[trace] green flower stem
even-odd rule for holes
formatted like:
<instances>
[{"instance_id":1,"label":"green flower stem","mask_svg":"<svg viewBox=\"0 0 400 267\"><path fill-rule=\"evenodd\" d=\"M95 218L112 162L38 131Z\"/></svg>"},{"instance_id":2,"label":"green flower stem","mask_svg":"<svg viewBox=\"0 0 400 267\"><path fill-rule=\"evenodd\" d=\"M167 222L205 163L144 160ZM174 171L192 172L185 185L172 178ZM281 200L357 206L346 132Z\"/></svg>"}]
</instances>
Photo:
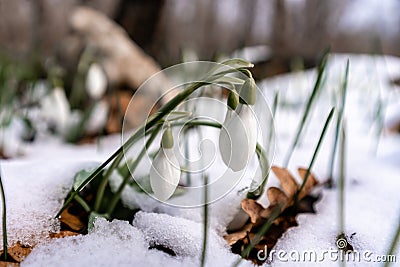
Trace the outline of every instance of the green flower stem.
<instances>
[{"instance_id":1,"label":"green flower stem","mask_svg":"<svg viewBox=\"0 0 400 267\"><path fill-rule=\"evenodd\" d=\"M133 173L136 168L145 154L149 145L152 143L157 135L161 128L161 126L158 126L151 134L145 145L142 149L137 157L133 162L129 169L130 171L131 172L124 176L123 181L113 196L107 210L107 215L110 217L116 206L126 185L131 177L130 173Z\"/></svg>"},{"instance_id":2,"label":"green flower stem","mask_svg":"<svg viewBox=\"0 0 400 267\"><path fill-rule=\"evenodd\" d=\"M144 126L143 126L135 132L125 144L118 149L104 162L97 168L96 168L90 176L78 187L76 191L72 191L69 198L67 199L62 207L56 215L56 218L60 216L60 215L66 208L80 191L85 187L95 178L99 175L102 171L110 162L121 154L123 154L125 147L128 147L133 144L142 137L143 133L144 133L143 130Z\"/></svg>"},{"instance_id":3,"label":"green flower stem","mask_svg":"<svg viewBox=\"0 0 400 267\"><path fill-rule=\"evenodd\" d=\"M1 176L1 173L0 175L0 187L2 202L3 209L2 222L3 243L3 258L6 262L7 260L8 249L7 232L7 223L6 218L7 220L6 205L5 194Z\"/></svg>"},{"instance_id":4,"label":"green flower stem","mask_svg":"<svg viewBox=\"0 0 400 267\"><path fill-rule=\"evenodd\" d=\"M256 152L259 163L261 167L262 173L262 182L254 191L250 191L248 192L246 197L250 199L257 199L260 197L264 190L264 188L268 180L268 178L270 170L269 166L269 161L266 153L259 143L257 143L256 148Z\"/></svg>"},{"instance_id":5,"label":"green flower stem","mask_svg":"<svg viewBox=\"0 0 400 267\"><path fill-rule=\"evenodd\" d=\"M114 160L110 167L107 170L103 176L103 177L98 188L97 195L96 193L96 198L95 202L94 209L95 212L99 212L99 211L103 197L108 181L108 180L112 173L115 168L118 167L118 166L120 162L123 158L124 153L120 153Z\"/></svg>"},{"instance_id":6,"label":"green flower stem","mask_svg":"<svg viewBox=\"0 0 400 267\"><path fill-rule=\"evenodd\" d=\"M84 199L78 194L75 197L75 199L82 207L85 211L89 213L91 212L91 208L90 207Z\"/></svg>"},{"instance_id":7,"label":"green flower stem","mask_svg":"<svg viewBox=\"0 0 400 267\"><path fill-rule=\"evenodd\" d=\"M199 266L203 267L205 266L206 252L207 245L208 225L208 186L207 188L208 180L208 175L205 175L204 178L204 221L203 226L204 224L203 231L203 243L201 259L201 265Z\"/></svg>"}]
</instances>

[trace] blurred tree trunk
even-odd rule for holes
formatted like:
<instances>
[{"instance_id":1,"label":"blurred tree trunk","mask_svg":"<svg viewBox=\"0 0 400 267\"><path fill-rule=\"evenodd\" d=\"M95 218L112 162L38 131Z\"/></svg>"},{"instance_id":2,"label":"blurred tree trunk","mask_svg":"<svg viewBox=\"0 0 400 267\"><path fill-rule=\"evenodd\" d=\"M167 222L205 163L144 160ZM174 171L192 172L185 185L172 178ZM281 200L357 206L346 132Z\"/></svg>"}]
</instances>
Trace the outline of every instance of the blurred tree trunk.
<instances>
[{"instance_id":1,"label":"blurred tree trunk","mask_svg":"<svg viewBox=\"0 0 400 267\"><path fill-rule=\"evenodd\" d=\"M271 39L271 47L273 52L273 56L277 58L284 58L286 55L287 57L288 49L286 46L287 42L286 37L287 28L286 30L287 20L287 14L285 0L275 0L274 3L273 29Z\"/></svg>"},{"instance_id":2,"label":"blurred tree trunk","mask_svg":"<svg viewBox=\"0 0 400 267\"><path fill-rule=\"evenodd\" d=\"M153 42L153 41L161 15L166 0L122 0L115 15L115 19L127 32L131 38L133 40L140 46L147 51L149 51Z\"/></svg>"}]
</instances>

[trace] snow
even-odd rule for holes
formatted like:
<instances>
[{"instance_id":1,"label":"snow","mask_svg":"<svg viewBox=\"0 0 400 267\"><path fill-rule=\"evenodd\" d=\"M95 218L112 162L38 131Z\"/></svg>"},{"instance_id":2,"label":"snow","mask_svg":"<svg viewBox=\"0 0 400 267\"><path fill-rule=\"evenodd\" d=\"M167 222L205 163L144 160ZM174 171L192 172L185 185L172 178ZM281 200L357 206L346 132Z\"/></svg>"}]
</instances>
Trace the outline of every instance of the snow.
<instances>
[{"instance_id":1,"label":"snow","mask_svg":"<svg viewBox=\"0 0 400 267\"><path fill-rule=\"evenodd\" d=\"M0 161L1 169L2 179L5 190L7 205L7 227L9 244L12 245L18 241L28 245L34 245L43 238L48 236L49 232L55 232L59 231L59 222L54 217L61 205L65 197L72 185L72 178L76 172L83 168L87 168L95 166L94 162L57 160L48 161L34 160Z\"/></svg>"},{"instance_id":2,"label":"snow","mask_svg":"<svg viewBox=\"0 0 400 267\"><path fill-rule=\"evenodd\" d=\"M163 214L159 214L139 212L135 219L134 226L125 221L116 220L109 222L102 218L96 219L94 228L88 235L82 236L67 237L62 239L56 239L37 247L20 266L122 266L199 266L201 251L201 233L202 225L188 220L173 217ZM212 231L209 236L209 250L219 257L207 257L207 266L222 266L227 263L232 263L238 259L239 255L233 255L222 238ZM156 249L149 249L149 245L167 245L178 253L176 258ZM243 262L240 266L251 266L251 264Z\"/></svg>"},{"instance_id":3,"label":"snow","mask_svg":"<svg viewBox=\"0 0 400 267\"><path fill-rule=\"evenodd\" d=\"M18 241L28 244L35 244L41 240L22 265L27 266L117 266L121 265L172 266L199 266L203 231L203 208L195 205L191 207L176 207L180 203L186 203L191 199L201 200L202 190L196 191L196 195L186 194L175 197L171 203L162 203L131 188L126 188L122 195L123 203L128 207L141 209L131 224L116 220L108 222L100 218L96 220L95 227L89 234L50 240L41 238L51 231L57 231L59 226L53 217L72 184L73 175L81 169L92 167L107 158L120 144L120 135L100 139L100 143L80 146L67 145L53 137L39 136L35 142L24 147L26 154L23 158L0 162L8 207L8 227L10 243ZM345 230L347 235L356 234L349 240L357 251L369 250L376 255L385 255L400 215L400 135L384 130L377 147L375 112L377 100L381 99L388 108L383 109L387 128L397 118L400 95L390 81L400 76L400 59L393 57L372 57L364 55L337 55L330 58L326 86L319 97L317 106L312 113L299 146L292 156L289 168L294 174L297 167L308 165L330 107L336 104L334 92L338 90L343 75L346 59L350 58L349 88L345 111L347 132L346 193L345 197L346 205ZM315 75L315 70L283 75L263 81L259 84L271 104L275 90L280 90L280 103L275 120L276 146L274 164L281 165L287 149L293 137L307 97L311 90ZM316 205L317 214L302 214L298 216L299 227L290 228L279 240L274 249L288 251L314 250L319 253L335 247L338 230L337 214L338 210L337 190L319 189L315 191L323 196ZM251 175L245 174L245 178L231 185L233 189L220 198L216 197L209 205L209 230L207 256L207 266L231 266L240 256L231 253L222 237L238 210L240 201L244 196L242 189L249 185ZM334 129L332 124L317 159L313 171L321 182L326 179ZM156 249L147 249L154 244L166 246L174 251L177 256L171 256ZM111 188L115 191L122 179L113 174ZM139 168L138 173L145 174L150 168L149 162L144 162ZM218 131L203 132L206 138L217 140ZM212 180L213 175L221 176L219 169L207 170ZM277 179L271 174L268 186L277 185ZM199 144L199 137L195 134L190 140L190 144ZM215 165L225 168L220 157L215 157ZM287 263L275 259L271 265L280 266ZM323 265L338 264L327 259ZM348 264L364 267L365 262ZM252 266L250 262L242 261L242 266ZM255 167L253 163L248 173L253 174ZM309 266L310 262L292 264ZM235 174L228 171L224 174L228 177ZM200 154L199 146L192 149Z\"/></svg>"}]
</instances>

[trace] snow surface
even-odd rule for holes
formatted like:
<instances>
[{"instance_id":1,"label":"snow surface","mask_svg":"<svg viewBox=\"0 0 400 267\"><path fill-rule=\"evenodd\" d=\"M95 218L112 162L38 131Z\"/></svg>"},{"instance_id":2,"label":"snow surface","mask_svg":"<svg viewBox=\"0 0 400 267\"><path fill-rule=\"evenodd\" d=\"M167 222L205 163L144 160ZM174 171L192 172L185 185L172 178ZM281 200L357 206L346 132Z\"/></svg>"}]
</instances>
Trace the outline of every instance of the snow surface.
<instances>
[{"instance_id":1,"label":"snow surface","mask_svg":"<svg viewBox=\"0 0 400 267\"><path fill-rule=\"evenodd\" d=\"M345 114L347 131L346 194L346 212L345 231L349 235L356 233L350 241L356 250L363 251L368 250L377 255L385 254L400 216L400 135L384 131L377 147L375 114L377 99L381 98L387 106L398 106L400 102L399 92L389 82L400 76L400 59L392 57L378 57L346 55L336 55L330 59L326 88L320 95L317 108L313 112L299 146L293 156L288 168L294 173L298 166L308 166L319 135L330 108L336 103L334 92L339 89L347 58L350 58L349 88ZM161 203L128 187L123 194L123 203L129 207L140 207L142 211L138 213L131 225L121 221L108 222L98 218L95 229L87 235L42 241L24 261L22 266L117 266L121 265L172 266L198 266L200 261L203 225L202 207L180 208ZM34 244L49 231L57 231L59 226L52 218L71 186L75 172L82 168L87 168L105 159L119 145L119 136L104 139L97 145L72 146L63 144L58 139L41 137L34 143L25 147L25 158L0 162L8 206L8 229L11 242L21 241L28 244ZM276 145L274 164L281 165L287 149L293 137L306 100L315 78L315 70L279 76L259 83L270 104L275 90L280 90L280 103L275 120ZM316 205L317 214L302 214L298 216L299 226L289 229L278 242L275 249L304 251L311 250L321 253L327 249L334 248L338 231L337 213L338 209L337 191L320 188L316 191L323 195ZM207 266L229 266L238 259L238 255L232 254L222 238L228 225L237 211L244 194L239 192L250 182L244 178L230 193L210 204L210 226L207 256ZM321 182L326 179L334 129L332 123L314 167L314 172ZM147 248L154 244L167 246L173 249L178 256L174 257L161 251ZM388 107L385 117L393 118L398 110ZM272 174L267 185L277 185L277 180ZM274 259L271 265L278 266L287 263ZM142 164L140 172L145 173L150 164ZM114 175L112 187L116 188L120 182ZM292 262L288 265L310 265L310 262L300 263ZM174 198L181 201L191 196L184 195ZM242 261L242 266L252 266L250 262ZM339 263L326 260L323 265ZM365 261L352 265L365 266ZM211 130L210 137L219 135ZM216 164L223 164L217 157ZM265 196L262 201L266 204Z\"/></svg>"}]
</instances>

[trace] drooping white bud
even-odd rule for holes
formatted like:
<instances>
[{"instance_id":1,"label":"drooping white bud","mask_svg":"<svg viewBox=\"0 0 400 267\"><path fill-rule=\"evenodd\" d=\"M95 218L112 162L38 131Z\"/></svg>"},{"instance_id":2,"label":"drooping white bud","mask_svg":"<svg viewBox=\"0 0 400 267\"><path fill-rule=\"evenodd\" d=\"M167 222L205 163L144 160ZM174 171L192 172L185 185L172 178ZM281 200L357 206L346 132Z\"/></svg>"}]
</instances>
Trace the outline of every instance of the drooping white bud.
<instances>
[{"instance_id":1,"label":"drooping white bud","mask_svg":"<svg viewBox=\"0 0 400 267\"><path fill-rule=\"evenodd\" d=\"M219 142L220 153L225 164L235 172L239 171L245 168L255 151L257 140L257 123L251 107L245 104L239 104L236 112L229 110L227 111L227 115L220 131Z\"/></svg>"},{"instance_id":2,"label":"drooping white bud","mask_svg":"<svg viewBox=\"0 0 400 267\"><path fill-rule=\"evenodd\" d=\"M106 75L104 71L100 65L96 63L93 63L89 68L86 79L86 88L87 92L91 98L95 99L99 99L103 96L106 91L107 87L107 79Z\"/></svg>"},{"instance_id":3,"label":"drooping white bud","mask_svg":"<svg viewBox=\"0 0 400 267\"><path fill-rule=\"evenodd\" d=\"M166 201L172 196L176 189L178 185L180 178L181 173L179 163L174 153L173 146L173 141L171 129L169 127L164 131L163 135L160 149L153 161L150 172L150 181L151 187L156 198L162 201Z\"/></svg>"},{"instance_id":4,"label":"drooping white bud","mask_svg":"<svg viewBox=\"0 0 400 267\"><path fill-rule=\"evenodd\" d=\"M55 126L57 131L61 133L64 133L67 124L69 119L70 113L70 108L69 103L66 96L63 88L54 88L49 95L43 98L41 102L42 110L42 114L45 120L49 122L51 125Z\"/></svg>"}]
</instances>

